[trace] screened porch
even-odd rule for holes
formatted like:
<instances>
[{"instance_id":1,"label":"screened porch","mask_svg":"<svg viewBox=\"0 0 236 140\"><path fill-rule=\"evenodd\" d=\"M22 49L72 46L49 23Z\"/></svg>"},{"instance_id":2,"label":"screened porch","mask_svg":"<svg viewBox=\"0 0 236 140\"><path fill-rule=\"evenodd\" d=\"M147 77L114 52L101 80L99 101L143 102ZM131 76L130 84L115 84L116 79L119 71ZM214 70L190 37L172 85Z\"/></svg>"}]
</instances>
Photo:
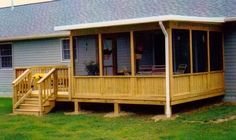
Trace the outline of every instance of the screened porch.
<instances>
[{"instance_id":1,"label":"screened porch","mask_svg":"<svg viewBox=\"0 0 236 140\"><path fill-rule=\"evenodd\" d=\"M71 32L71 56L73 57L71 62L72 70L72 98L78 99L82 102L98 102L146 104L154 104L165 105L166 101L166 72L169 78L169 86L171 105L222 95L224 94L224 77L223 54L223 35L221 32L221 25L216 25L195 23L167 22L164 25L167 32L167 36L165 36L158 23L141 24L104 28L75 30ZM169 71L165 71L167 67L166 62L168 62L169 67ZM168 53L168 58L165 57Z\"/></svg>"}]
</instances>

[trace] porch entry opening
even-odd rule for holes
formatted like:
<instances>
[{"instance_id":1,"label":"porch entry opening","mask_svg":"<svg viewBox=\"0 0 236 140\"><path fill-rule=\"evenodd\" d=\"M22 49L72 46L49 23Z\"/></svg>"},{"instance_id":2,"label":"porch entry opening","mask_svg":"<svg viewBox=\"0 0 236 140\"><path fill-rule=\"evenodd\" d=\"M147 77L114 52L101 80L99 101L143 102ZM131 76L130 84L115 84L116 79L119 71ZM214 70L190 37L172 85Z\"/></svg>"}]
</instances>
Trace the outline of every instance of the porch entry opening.
<instances>
[{"instance_id":1,"label":"porch entry opening","mask_svg":"<svg viewBox=\"0 0 236 140\"><path fill-rule=\"evenodd\" d=\"M164 75L165 73L165 39L164 35L161 30L153 30L151 31L140 31L134 32L135 45L136 67L136 75Z\"/></svg>"},{"instance_id":2,"label":"porch entry opening","mask_svg":"<svg viewBox=\"0 0 236 140\"><path fill-rule=\"evenodd\" d=\"M117 34L104 34L102 35L103 41L102 39L103 45L103 71L104 75L130 75L131 73L131 66L130 47L130 34L128 33L121 33Z\"/></svg>"},{"instance_id":3,"label":"porch entry opening","mask_svg":"<svg viewBox=\"0 0 236 140\"><path fill-rule=\"evenodd\" d=\"M88 36L78 36L73 38L74 59L74 68L75 68L74 72L76 76L94 76L99 75L99 69L98 50L98 37L95 35L92 35Z\"/></svg>"}]
</instances>

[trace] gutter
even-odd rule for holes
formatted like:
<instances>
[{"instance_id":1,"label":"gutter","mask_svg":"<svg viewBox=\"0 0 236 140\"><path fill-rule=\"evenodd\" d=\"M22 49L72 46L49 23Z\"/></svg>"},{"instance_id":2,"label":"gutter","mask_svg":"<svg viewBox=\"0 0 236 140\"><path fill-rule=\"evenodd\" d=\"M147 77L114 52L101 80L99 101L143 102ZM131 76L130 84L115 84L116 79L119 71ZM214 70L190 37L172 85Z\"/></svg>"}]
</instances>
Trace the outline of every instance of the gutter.
<instances>
[{"instance_id":1,"label":"gutter","mask_svg":"<svg viewBox=\"0 0 236 140\"><path fill-rule=\"evenodd\" d=\"M166 75L166 102L165 111L167 118L170 118L172 114L171 111L171 107L170 92L170 77L169 62L169 39L168 34L162 21L160 21L159 24L163 33L165 37L165 59L166 69L165 67L166 71L165 69L166 73L165 71Z\"/></svg>"}]
</instances>

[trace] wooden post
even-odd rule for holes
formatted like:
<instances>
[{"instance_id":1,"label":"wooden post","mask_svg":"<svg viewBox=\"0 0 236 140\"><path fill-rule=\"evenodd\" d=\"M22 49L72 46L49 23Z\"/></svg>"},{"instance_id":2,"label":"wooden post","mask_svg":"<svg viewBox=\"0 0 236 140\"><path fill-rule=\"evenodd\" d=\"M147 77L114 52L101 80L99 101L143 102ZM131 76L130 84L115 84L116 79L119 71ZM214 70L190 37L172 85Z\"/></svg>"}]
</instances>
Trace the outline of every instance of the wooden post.
<instances>
[{"instance_id":1,"label":"wooden post","mask_svg":"<svg viewBox=\"0 0 236 140\"><path fill-rule=\"evenodd\" d=\"M208 63L208 67L207 80L207 90L210 90L210 32L208 29L207 34L207 57L208 61L207 59Z\"/></svg>"},{"instance_id":2,"label":"wooden post","mask_svg":"<svg viewBox=\"0 0 236 140\"><path fill-rule=\"evenodd\" d=\"M102 41L102 35L100 32L98 35L99 47L98 45L99 49L99 66L100 76L103 76L103 55L102 50L103 52Z\"/></svg>"},{"instance_id":3,"label":"wooden post","mask_svg":"<svg viewBox=\"0 0 236 140\"><path fill-rule=\"evenodd\" d=\"M39 111L40 114L38 115L42 116L43 115L42 102L42 87L40 83L38 89L39 87L39 94L38 92L39 96L39 103L40 113Z\"/></svg>"},{"instance_id":4,"label":"wooden post","mask_svg":"<svg viewBox=\"0 0 236 140\"><path fill-rule=\"evenodd\" d=\"M103 92L103 84L104 86L103 82L104 84L103 80L104 82L103 75L103 48L102 44L103 46L102 41L102 35L100 32L98 35L98 44L99 58L99 69L100 83L100 91L99 91L102 96Z\"/></svg>"},{"instance_id":5,"label":"wooden post","mask_svg":"<svg viewBox=\"0 0 236 140\"><path fill-rule=\"evenodd\" d=\"M70 80L72 80L71 75L71 69L72 68L68 67L68 91L69 97L69 101L71 101L72 97L72 89L71 85L72 81Z\"/></svg>"},{"instance_id":6,"label":"wooden post","mask_svg":"<svg viewBox=\"0 0 236 140\"><path fill-rule=\"evenodd\" d=\"M190 49L189 47L190 55L190 73L191 73L190 77L189 88L191 94L192 92L192 88L193 74L193 52L192 37L192 31L190 28L190 33L189 37L190 45L189 43L190 47L189 45Z\"/></svg>"},{"instance_id":7,"label":"wooden post","mask_svg":"<svg viewBox=\"0 0 236 140\"><path fill-rule=\"evenodd\" d=\"M134 34L132 30L130 33L130 42L131 56L131 75L134 76L135 76L135 57L134 42Z\"/></svg>"},{"instance_id":8,"label":"wooden post","mask_svg":"<svg viewBox=\"0 0 236 140\"><path fill-rule=\"evenodd\" d=\"M69 97L70 101L72 97L72 92L74 92L74 88L73 90L74 85L73 81L74 71L74 57L73 53L74 55L73 42L73 35L71 31L70 34L70 59L69 74L69 86L70 84L69 88L70 88L68 92L69 92Z\"/></svg>"},{"instance_id":9,"label":"wooden post","mask_svg":"<svg viewBox=\"0 0 236 140\"><path fill-rule=\"evenodd\" d=\"M57 69L56 69L53 74L54 78L54 92L55 100L57 98L58 94L58 80Z\"/></svg>"},{"instance_id":10,"label":"wooden post","mask_svg":"<svg viewBox=\"0 0 236 140\"><path fill-rule=\"evenodd\" d=\"M114 113L115 115L119 115L119 114L121 111L120 104L118 103L114 103Z\"/></svg>"},{"instance_id":11,"label":"wooden post","mask_svg":"<svg viewBox=\"0 0 236 140\"><path fill-rule=\"evenodd\" d=\"M137 80L135 76L136 66L135 52L134 39L134 33L132 30L130 33L130 51L131 53L130 57L131 55L130 61L131 59L131 76L130 80L131 84L130 91L131 96L134 96L136 93L136 86Z\"/></svg>"},{"instance_id":12,"label":"wooden post","mask_svg":"<svg viewBox=\"0 0 236 140\"><path fill-rule=\"evenodd\" d=\"M78 99L74 100L74 113L77 114L79 113L81 109L79 103Z\"/></svg>"}]
</instances>

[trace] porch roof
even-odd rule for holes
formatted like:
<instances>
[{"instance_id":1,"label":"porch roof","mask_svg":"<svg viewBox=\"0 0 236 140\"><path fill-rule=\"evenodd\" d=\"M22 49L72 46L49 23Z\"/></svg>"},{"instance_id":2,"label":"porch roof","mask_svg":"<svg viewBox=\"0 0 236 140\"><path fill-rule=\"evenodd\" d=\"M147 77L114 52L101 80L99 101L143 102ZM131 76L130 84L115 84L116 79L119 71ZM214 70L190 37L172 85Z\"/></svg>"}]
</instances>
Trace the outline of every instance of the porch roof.
<instances>
[{"instance_id":1,"label":"porch roof","mask_svg":"<svg viewBox=\"0 0 236 140\"><path fill-rule=\"evenodd\" d=\"M147 17L141 18L128 19L118 20L108 21L92 23L76 24L72 25L58 26L54 27L54 30L57 31L71 30L80 29L94 28L105 27L115 26L126 25L138 24L155 22L162 21L187 21L192 22L211 23L224 23L226 18L224 17L203 17L189 16L171 15L164 15L162 16ZM236 19L236 18L229 18L229 20L228 21Z\"/></svg>"}]
</instances>

